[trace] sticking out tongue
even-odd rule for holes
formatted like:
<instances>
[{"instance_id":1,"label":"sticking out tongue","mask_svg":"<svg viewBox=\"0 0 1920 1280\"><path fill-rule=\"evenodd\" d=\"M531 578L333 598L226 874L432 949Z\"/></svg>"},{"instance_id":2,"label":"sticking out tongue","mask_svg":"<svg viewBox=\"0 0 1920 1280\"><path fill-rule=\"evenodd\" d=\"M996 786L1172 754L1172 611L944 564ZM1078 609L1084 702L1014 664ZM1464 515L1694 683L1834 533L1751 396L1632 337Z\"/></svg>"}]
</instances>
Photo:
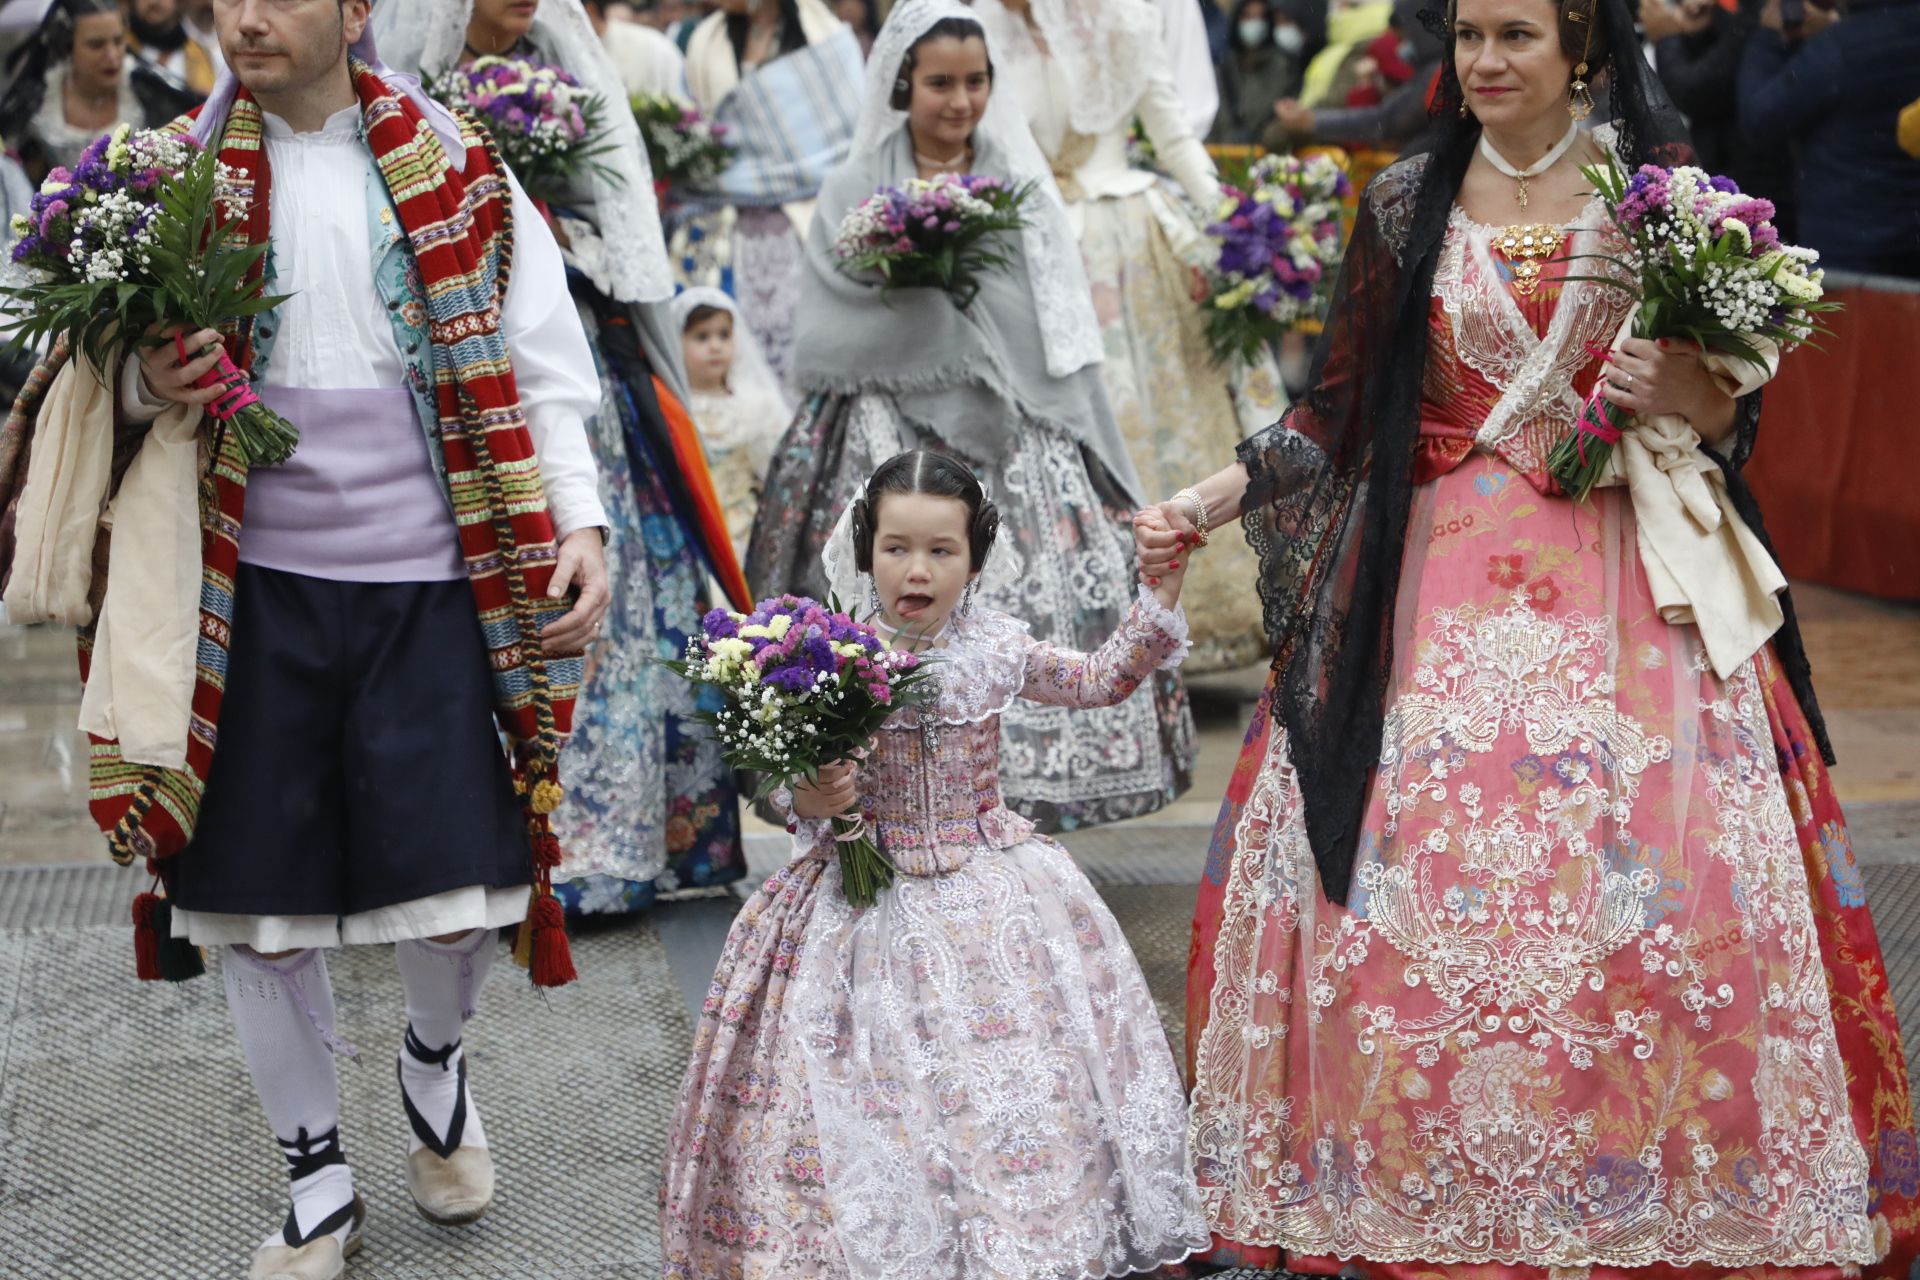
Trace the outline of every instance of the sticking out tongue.
<instances>
[{"instance_id":1,"label":"sticking out tongue","mask_svg":"<svg viewBox=\"0 0 1920 1280\"><path fill-rule=\"evenodd\" d=\"M896 602L896 613L902 620L920 617L932 608L934 602L932 596L921 594L908 594L898 598Z\"/></svg>"}]
</instances>

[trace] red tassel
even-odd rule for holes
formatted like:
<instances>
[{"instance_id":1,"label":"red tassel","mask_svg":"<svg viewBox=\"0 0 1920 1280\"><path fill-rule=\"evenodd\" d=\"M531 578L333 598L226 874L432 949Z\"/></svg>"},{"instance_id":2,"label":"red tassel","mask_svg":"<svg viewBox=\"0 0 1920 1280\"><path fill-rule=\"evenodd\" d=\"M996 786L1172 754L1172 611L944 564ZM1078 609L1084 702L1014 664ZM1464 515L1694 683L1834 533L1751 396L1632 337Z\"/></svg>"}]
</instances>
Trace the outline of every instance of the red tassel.
<instances>
[{"instance_id":1,"label":"red tassel","mask_svg":"<svg viewBox=\"0 0 1920 1280\"><path fill-rule=\"evenodd\" d=\"M533 930L530 974L533 984L540 987L559 987L575 981L578 975L572 960L561 904L549 894L542 894L533 900L527 925Z\"/></svg>"},{"instance_id":2,"label":"red tassel","mask_svg":"<svg viewBox=\"0 0 1920 1280\"><path fill-rule=\"evenodd\" d=\"M547 869L557 868L562 861L563 851L558 837L549 831L543 831L533 837L533 848L536 865Z\"/></svg>"},{"instance_id":3,"label":"red tassel","mask_svg":"<svg viewBox=\"0 0 1920 1280\"><path fill-rule=\"evenodd\" d=\"M142 981L159 981L162 977L160 962L160 941L155 924L155 916L161 900L152 892L138 894L132 905L137 976Z\"/></svg>"}]
</instances>

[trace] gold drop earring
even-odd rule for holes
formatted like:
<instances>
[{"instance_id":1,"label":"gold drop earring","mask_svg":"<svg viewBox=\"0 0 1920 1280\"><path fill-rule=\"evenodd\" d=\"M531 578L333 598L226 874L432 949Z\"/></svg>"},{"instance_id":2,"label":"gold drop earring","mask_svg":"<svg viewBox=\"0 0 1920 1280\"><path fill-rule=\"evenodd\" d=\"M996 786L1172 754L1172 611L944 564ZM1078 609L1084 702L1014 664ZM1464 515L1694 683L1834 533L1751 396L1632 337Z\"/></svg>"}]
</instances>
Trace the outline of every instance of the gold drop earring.
<instances>
[{"instance_id":1,"label":"gold drop earring","mask_svg":"<svg viewBox=\"0 0 1920 1280\"><path fill-rule=\"evenodd\" d=\"M1587 30L1581 58L1574 69L1574 77L1569 88L1568 109L1571 119L1577 122L1586 120L1594 109L1594 103L1586 77L1589 73L1588 57L1591 50L1592 22L1589 14L1574 8L1569 8L1566 15L1569 21L1582 24Z\"/></svg>"}]
</instances>

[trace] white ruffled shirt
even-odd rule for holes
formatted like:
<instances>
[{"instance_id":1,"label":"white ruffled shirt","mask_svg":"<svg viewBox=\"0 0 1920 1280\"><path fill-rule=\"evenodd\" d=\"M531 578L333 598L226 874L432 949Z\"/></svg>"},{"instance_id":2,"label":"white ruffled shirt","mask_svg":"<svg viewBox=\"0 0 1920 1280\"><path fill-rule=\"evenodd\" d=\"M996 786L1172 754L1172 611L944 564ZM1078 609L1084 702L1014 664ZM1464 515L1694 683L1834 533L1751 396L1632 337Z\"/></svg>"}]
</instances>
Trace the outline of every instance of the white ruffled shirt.
<instances>
[{"instance_id":1,"label":"white ruffled shirt","mask_svg":"<svg viewBox=\"0 0 1920 1280\"><path fill-rule=\"evenodd\" d=\"M273 178L270 201L276 292L291 294L277 309L281 332L260 383L267 386L328 390L403 387L406 370L374 282L373 249L368 236L366 191L376 162L359 135L360 108L354 105L334 114L317 131L297 132L276 115L265 115L265 147ZM593 357L566 284L562 254L546 223L512 175L514 264L501 319L557 536L608 524L599 496L597 471L584 424L600 405L600 387ZM122 406L134 421L153 420L166 406L145 389L137 358L129 358L122 379Z\"/></svg>"}]
</instances>

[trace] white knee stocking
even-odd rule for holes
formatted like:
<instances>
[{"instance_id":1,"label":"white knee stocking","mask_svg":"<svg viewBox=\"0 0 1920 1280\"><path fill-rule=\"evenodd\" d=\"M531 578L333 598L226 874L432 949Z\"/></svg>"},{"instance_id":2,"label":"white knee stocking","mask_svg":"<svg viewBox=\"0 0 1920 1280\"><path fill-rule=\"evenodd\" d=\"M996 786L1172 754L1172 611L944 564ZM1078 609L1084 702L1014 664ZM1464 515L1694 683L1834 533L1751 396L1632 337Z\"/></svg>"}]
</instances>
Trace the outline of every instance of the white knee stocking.
<instances>
[{"instance_id":1,"label":"white knee stocking","mask_svg":"<svg viewBox=\"0 0 1920 1280\"><path fill-rule=\"evenodd\" d=\"M405 989L409 1026L399 1058L399 1079L412 1130L408 1152L428 1147L444 1158L461 1146L487 1146L479 1115L473 1104L461 1039L465 1022L471 1017L497 951L497 930L475 930L451 944L415 939L396 944L396 956Z\"/></svg>"},{"instance_id":2,"label":"white knee stocking","mask_svg":"<svg viewBox=\"0 0 1920 1280\"><path fill-rule=\"evenodd\" d=\"M334 1051L344 1047L334 1033L335 1010L324 954L311 949L270 961L242 947L227 947L222 968L229 1005L238 1040L266 1117L288 1162L293 1205L285 1228L264 1243L296 1245L329 1233L345 1240L355 1188L339 1136L339 1103Z\"/></svg>"}]
</instances>

